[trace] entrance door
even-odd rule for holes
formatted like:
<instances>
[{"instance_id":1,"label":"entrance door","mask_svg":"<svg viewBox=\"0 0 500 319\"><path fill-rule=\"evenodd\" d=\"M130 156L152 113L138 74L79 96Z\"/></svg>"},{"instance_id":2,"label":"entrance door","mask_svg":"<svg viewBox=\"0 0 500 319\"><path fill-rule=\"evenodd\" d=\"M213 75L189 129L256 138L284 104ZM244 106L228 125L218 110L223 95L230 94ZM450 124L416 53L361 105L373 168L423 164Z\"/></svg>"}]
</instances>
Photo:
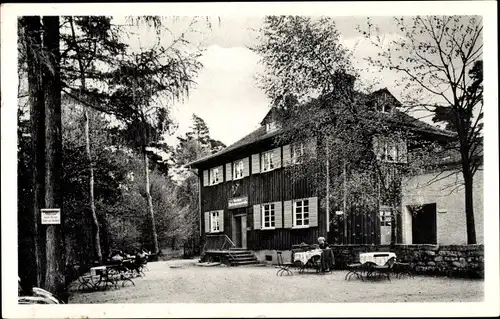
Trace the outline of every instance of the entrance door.
<instances>
[{"instance_id":1,"label":"entrance door","mask_svg":"<svg viewBox=\"0 0 500 319\"><path fill-rule=\"evenodd\" d=\"M241 216L235 216L234 219L234 231L233 229L234 235L233 242L235 243L236 247L241 247L242 238L241 237L242 233L241 224Z\"/></svg>"},{"instance_id":2,"label":"entrance door","mask_svg":"<svg viewBox=\"0 0 500 319\"><path fill-rule=\"evenodd\" d=\"M410 212L412 212L412 244L437 244L437 236L436 213L436 203L432 204L425 204L420 208L416 209L414 208L410 208Z\"/></svg>"},{"instance_id":3,"label":"entrance door","mask_svg":"<svg viewBox=\"0 0 500 319\"><path fill-rule=\"evenodd\" d=\"M247 225L246 218L247 220L246 214L241 214L243 215L234 215L232 219L232 240L237 248L242 248L246 249L247 247Z\"/></svg>"}]
</instances>

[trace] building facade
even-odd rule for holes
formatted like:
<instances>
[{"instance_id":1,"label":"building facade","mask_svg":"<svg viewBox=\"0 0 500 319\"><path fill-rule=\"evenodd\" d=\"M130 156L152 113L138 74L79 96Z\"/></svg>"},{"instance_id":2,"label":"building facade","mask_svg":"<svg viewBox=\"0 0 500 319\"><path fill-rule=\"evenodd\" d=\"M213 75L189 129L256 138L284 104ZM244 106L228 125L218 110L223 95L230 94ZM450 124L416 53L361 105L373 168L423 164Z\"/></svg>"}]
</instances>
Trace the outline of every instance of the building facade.
<instances>
[{"instance_id":1,"label":"building facade","mask_svg":"<svg viewBox=\"0 0 500 319\"><path fill-rule=\"evenodd\" d=\"M299 179L292 178L287 167L294 165L301 165L305 154L307 158L314 158L326 150L320 137L312 137L287 144L276 144L276 137L283 132L275 120L272 109L265 117L259 128L223 150L189 164L190 168L197 169L200 183L200 232L203 238L211 236L227 236L236 247L252 250L258 255L274 254L275 250L289 251L292 246L302 243L315 243L318 237L325 236L331 244L341 234L343 244L384 244L390 242L391 224L384 216L384 205L380 206L381 210L367 211L360 215L337 211L326 203L324 188L312 186L327 183L316 174L306 175ZM381 95L386 104L379 105L381 112L388 113L390 120L407 121L402 124L422 133L427 139L449 137L451 133L440 130L397 111L394 106L398 103L388 90L386 89L372 93L373 99L380 100ZM404 142L379 144L375 146L380 152L380 158L389 162L398 162L398 158L406 158L407 144ZM332 222L338 213L342 213L343 222L341 227ZM399 218L393 222L401 224L403 220ZM403 234L399 232L399 243Z\"/></svg>"},{"instance_id":2,"label":"building facade","mask_svg":"<svg viewBox=\"0 0 500 319\"><path fill-rule=\"evenodd\" d=\"M465 193L463 185L463 177L456 167L449 167L438 171L431 171L426 173L404 178L402 185L402 244L409 244L467 245L467 237L465 207ZM483 172L481 168L476 172L473 183L473 198L476 238L477 244L482 244L484 237L483 202Z\"/></svg>"}]
</instances>

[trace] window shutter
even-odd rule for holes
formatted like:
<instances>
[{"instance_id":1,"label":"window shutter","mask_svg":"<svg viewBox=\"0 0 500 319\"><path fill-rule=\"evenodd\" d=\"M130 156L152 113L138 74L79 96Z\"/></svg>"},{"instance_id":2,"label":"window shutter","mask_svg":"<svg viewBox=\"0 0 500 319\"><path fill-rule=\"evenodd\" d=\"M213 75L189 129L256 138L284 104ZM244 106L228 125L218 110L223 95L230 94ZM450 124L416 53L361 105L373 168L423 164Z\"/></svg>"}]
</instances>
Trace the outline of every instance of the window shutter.
<instances>
[{"instance_id":1,"label":"window shutter","mask_svg":"<svg viewBox=\"0 0 500 319\"><path fill-rule=\"evenodd\" d=\"M261 206L259 205L254 205L253 208L253 217L254 229L257 230L261 229Z\"/></svg>"},{"instance_id":2,"label":"window shutter","mask_svg":"<svg viewBox=\"0 0 500 319\"><path fill-rule=\"evenodd\" d=\"M406 163L407 161L407 145L406 140L403 140L399 142L398 149L398 161L401 162Z\"/></svg>"},{"instance_id":3,"label":"window shutter","mask_svg":"<svg viewBox=\"0 0 500 319\"><path fill-rule=\"evenodd\" d=\"M222 210L217 211L219 212L219 230L220 232L224 232L224 211Z\"/></svg>"},{"instance_id":4,"label":"window shutter","mask_svg":"<svg viewBox=\"0 0 500 319\"><path fill-rule=\"evenodd\" d=\"M274 202L275 216L275 228L282 228L283 223L282 216L282 203L281 201L279 202Z\"/></svg>"},{"instance_id":5,"label":"window shutter","mask_svg":"<svg viewBox=\"0 0 500 319\"><path fill-rule=\"evenodd\" d=\"M224 165L221 165L217 168L219 168L219 182L217 183L221 183L224 182L224 175L223 168L224 170Z\"/></svg>"},{"instance_id":6,"label":"window shutter","mask_svg":"<svg viewBox=\"0 0 500 319\"><path fill-rule=\"evenodd\" d=\"M232 163L228 163L225 165L226 173L226 181L231 181L232 179Z\"/></svg>"},{"instance_id":7,"label":"window shutter","mask_svg":"<svg viewBox=\"0 0 500 319\"><path fill-rule=\"evenodd\" d=\"M244 164L243 171L243 177L246 177L250 175L249 158L247 157L243 159L243 166Z\"/></svg>"},{"instance_id":8,"label":"window shutter","mask_svg":"<svg viewBox=\"0 0 500 319\"><path fill-rule=\"evenodd\" d=\"M203 186L208 186L209 184L209 172L208 170L204 170L203 173Z\"/></svg>"},{"instance_id":9,"label":"window shutter","mask_svg":"<svg viewBox=\"0 0 500 319\"><path fill-rule=\"evenodd\" d=\"M283 227L286 228L292 228L293 226L293 216L292 201L289 200L284 202L284 220Z\"/></svg>"},{"instance_id":10,"label":"window shutter","mask_svg":"<svg viewBox=\"0 0 500 319\"><path fill-rule=\"evenodd\" d=\"M280 147L273 149L273 167L276 168L281 168L282 165L281 160L281 147Z\"/></svg>"},{"instance_id":11,"label":"window shutter","mask_svg":"<svg viewBox=\"0 0 500 319\"><path fill-rule=\"evenodd\" d=\"M304 144L305 152L307 152L307 156L310 158L316 158L316 152L317 154L316 147L316 141L317 141L316 137L312 137L312 138L307 139Z\"/></svg>"},{"instance_id":12,"label":"window shutter","mask_svg":"<svg viewBox=\"0 0 500 319\"><path fill-rule=\"evenodd\" d=\"M308 198L309 202L309 226L312 227L318 226L318 198L316 197L310 197L312 198Z\"/></svg>"},{"instance_id":13,"label":"window shutter","mask_svg":"<svg viewBox=\"0 0 500 319\"><path fill-rule=\"evenodd\" d=\"M252 154L252 174L256 174L260 173L260 154Z\"/></svg>"},{"instance_id":14,"label":"window shutter","mask_svg":"<svg viewBox=\"0 0 500 319\"><path fill-rule=\"evenodd\" d=\"M210 233L211 230L210 225L210 212L206 212L203 214L205 214L204 218L205 224L205 233Z\"/></svg>"},{"instance_id":15,"label":"window shutter","mask_svg":"<svg viewBox=\"0 0 500 319\"><path fill-rule=\"evenodd\" d=\"M380 145L379 138L376 136L374 136L372 141L373 145L373 152L374 152L377 159L378 160L380 160Z\"/></svg>"},{"instance_id":16,"label":"window shutter","mask_svg":"<svg viewBox=\"0 0 500 319\"><path fill-rule=\"evenodd\" d=\"M283 166L289 166L291 163L291 148L290 144L288 144L283 146Z\"/></svg>"}]
</instances>

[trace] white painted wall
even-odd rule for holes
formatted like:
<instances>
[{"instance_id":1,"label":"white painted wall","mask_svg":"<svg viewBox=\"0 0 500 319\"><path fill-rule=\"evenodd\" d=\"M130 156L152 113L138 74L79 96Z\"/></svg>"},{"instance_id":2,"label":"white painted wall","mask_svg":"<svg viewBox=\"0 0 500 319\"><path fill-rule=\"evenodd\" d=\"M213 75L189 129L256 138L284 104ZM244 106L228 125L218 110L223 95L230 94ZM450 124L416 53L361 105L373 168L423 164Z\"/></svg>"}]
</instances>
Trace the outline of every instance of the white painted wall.
<instances>
[{"instance_id":1,"label":"white painted wall","mask_svg":"<svg viewBox=\"0 0 500 319\"><path fill-rule=\"evenodd\" d=\"M467 244L465 209L465 193L463 187L452 191L458 183L462 183L463 179L460 172L447 177L452 171L446 171L441 173L432 173L419 175L409 178L403 179L402 196L402 206L403 244L412 244L412 226L411 215L407 208L408 205L421 204L419 205L436 203L437 209L437 244L442 245ZM474 209L476 234L477 244L483 243L484 238L483 203L483 171L479 170L474 177ZM440 213L440 211L446 211L446 213Z\"/></svg>"}]
</instances>

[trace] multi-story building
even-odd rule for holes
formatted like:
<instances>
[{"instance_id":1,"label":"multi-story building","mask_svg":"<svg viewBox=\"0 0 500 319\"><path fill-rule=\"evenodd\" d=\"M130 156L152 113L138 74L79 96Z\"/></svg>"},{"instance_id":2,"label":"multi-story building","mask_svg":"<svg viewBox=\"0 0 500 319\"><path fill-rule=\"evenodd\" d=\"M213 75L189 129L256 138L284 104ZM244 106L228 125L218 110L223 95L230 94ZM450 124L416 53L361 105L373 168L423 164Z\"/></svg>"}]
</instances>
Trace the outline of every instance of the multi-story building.
<instances>
[{"instance_id":1,"label":"multi-story building","mask_svg":"<svg viewBox=\"0 0 500 319\"><path fill-rule=\"evenodd\" d=\"M315 243L318 237L323 236L331 243L342 237L341 244L373 244L388 243L391 239L391 223L385 214L385 206L381 205L379 210L355 215L348 212L338 212L324 204L325 193L312 186L316 175L305 176L299 179L292 179L286 167L301 164L304 152L309 154L308 159L325 151L321 138L317 136L285 144L279 142L278 136L284 132L276 121L274 108L264 118L260 127L223 150L190 163L188 167L198 170L200 186L200 232L203 238L225 237L234 246L254 251L258 256L270 255L277 250L290 250L293 245L304 243ZM368 100L372 100L374 107L386 117L387 121L415 132L420 138L430 140L447 140L453 135L398 111L396 107L399 103L387 89L382 89L367 96ZM408 152L406 141L395 143L388 141L377 145L378 158L389 163L395 163L407 160L406 152ZM341 230L332 226L331 222L336 213L344 213L341 237L337 233ZM398 242L402 242L403 230L400 226L395 235ZM400 215L394 222L403 225Z\"/></svg>"}]
</instances>

